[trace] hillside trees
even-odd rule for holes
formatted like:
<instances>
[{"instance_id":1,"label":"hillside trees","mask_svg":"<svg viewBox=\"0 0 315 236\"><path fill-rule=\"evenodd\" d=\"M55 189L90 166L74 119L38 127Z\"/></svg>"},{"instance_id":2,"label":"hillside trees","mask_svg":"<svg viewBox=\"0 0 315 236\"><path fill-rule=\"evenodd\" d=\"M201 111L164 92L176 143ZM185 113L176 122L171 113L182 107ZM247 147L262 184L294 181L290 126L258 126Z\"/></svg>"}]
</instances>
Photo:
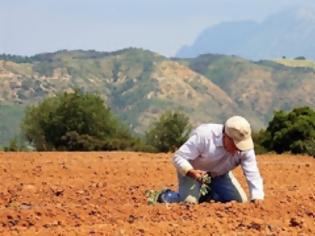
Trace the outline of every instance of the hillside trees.
<instances>
[{"instance_id":1,"label":"hillside trees","mask_svg":"<svg viewBox=\"0 0 315 236\"><path fill-rule=\"evenodd\" d=\"M118 119L114 117L109 108L104 105L104 101L99 96L91 94L84 94L77 90L73 93L66 93L60 94L55 97L51 97L44 99L41 103L36 106L31 106L26 109L26 113L21 125L22 131L29 142L34 145L37 150L118 150L130 149L137 145L138 141L131 134L126 126L121 123Z\"/></svg>"},{"instance_id":2,"label":"hillside trees","mask_svg":"<svg viewBox=\"0 0 315 236\"><path fill-rule=\"evenodd\" d=\"M290 151L293 153L305 153L310 155L315 156L315 111L308 107L294 108L291 112L276 111L273 118L270 122L265 132L265 135L262 140L262 145L269 150L273 150L279 153Z\"/></svg>"},{"instance_id":3,"label":"hillside trees","mask_svg":"<svg viewBox=\"0 0 315 236\"><path fill-rule=\"evenodd\" d=\"M184 114L178 111L167 111L161 115L158 121L152 123L151 126L145 136L148 143L149 144L156 148L157 151L163 152L174 151L186 141L191 130L191 125L188 117Z\"/></svg>"}]
</instances>

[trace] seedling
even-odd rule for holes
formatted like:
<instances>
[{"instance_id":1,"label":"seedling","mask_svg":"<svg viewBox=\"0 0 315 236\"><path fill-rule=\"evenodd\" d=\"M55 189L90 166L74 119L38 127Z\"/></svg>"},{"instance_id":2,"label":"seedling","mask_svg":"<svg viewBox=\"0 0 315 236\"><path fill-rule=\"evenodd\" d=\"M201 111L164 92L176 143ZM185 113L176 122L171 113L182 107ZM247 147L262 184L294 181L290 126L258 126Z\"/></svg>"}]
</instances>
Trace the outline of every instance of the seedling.
<instances>
[{"instance_id":1,"label":"seedling","mask_svg":"<svg viewBox=\"0 0 315 236\"><path fill-rule=\"evenodd\" d=\"M147 198L147 204L150 205L156 204L160 193L161 193L161 191L153 190L147 190L145 191L145 195Z\"/></svg>"},{"instance_id":2,"label":"seedling","mask_svg":"<svg viewBox=\"0 0 315 236\"><path fill-rule=\"evenodd\" d=\"M202 181L202 182L200 190L200 194L203 196L207 195L210 190L211 176L210 176L207 174L203 176Z\"/></svg>"},{"instance_id":3,"label":"seedling","mask_svg":"<svg viewBox=\"0 0 315 236\"><path fill-rule=\"evenodd\" d=\"M201 196L204 196L208 194L210 190L211 176L210 176L207 174L203 176L201 183L200 192ZM196 187L196 184L195 184L190 188L193 189Z\"/></svg>"}]
</instances>

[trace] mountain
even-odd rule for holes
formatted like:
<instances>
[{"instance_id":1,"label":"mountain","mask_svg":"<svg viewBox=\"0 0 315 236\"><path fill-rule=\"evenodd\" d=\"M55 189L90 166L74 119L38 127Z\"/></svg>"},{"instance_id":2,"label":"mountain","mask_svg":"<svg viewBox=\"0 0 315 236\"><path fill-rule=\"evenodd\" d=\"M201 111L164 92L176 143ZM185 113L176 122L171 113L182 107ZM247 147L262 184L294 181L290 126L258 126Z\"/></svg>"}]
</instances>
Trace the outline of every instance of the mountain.
<instances>
[{"instance_id":1,"label":"mountain","mask_svg":"<svg viewBox=\"0 0 315 236\"><path fill-rule=\"evenodd\" d=\"M315 44L313 43L315 36L315 13L314 9L296 8L292 8L270 16L261 23L247 21L235 22L228 22L219 24L206 29L199 35L191 46L184 46L177 52L176 57L187 58L195 57L201 54L212 53L216 53L230 55L236 55L254 60L265 59L280 58L284 56L293 58L301 56L315 60Z\"/></svg>"},{"instance_id":2,"label":"mountain","mask_svg":"<svg viewBox=\"0 0 315 236\"><path fill-rule=\"evenodd\" d=\"M255 130L264 127L270 119L274 110L279 109L289 110L297 106L305 105L314 107L315 101L315 63L308 60L296 60L282 59L278 61L265 60L254 62L239 57L214 54L206 54L192 59L167 58L148 50L129 48L115 52L77 51L63 51L41 54L30 57L0 55L0 146L6 144L8 140L19 132L19 124L22 118L25 107L40 102L43 98L79 88L84 92L99 94L119 117L128 124L130 128L139 133L144 133L152 121L158 118L160 114L169 109L179 109L188 115L194 125L203 122L221 122L231 115L236 114L242 114L250 120Z\"/></svg>"},{"instance_id":3,"label":"mountain","mask_svg":"<svg viewBox=\"0 0 315 236\"><path fill-rule=\"evenodd\" d=\"M66 91L70 92L76 88L80 89L84 92L90 92L99 94L119 117L130 125L136 132L143 133L151 121L167 109L180 109L191 114L191 120L195 122L227 116L233 113L237 106L226 93L206 77L191 70L187 67L179 63L149 51L131 48L111 53L105 53L90 51L63 51L38 55L28 58L3 55L0 59L0 101L3 105L2 126L2 131L0 125L0 145L5 143L1 139L1 135L5 136L9 133L4 128L10 126L14 132L18 132L18 123L21 119L21 115L13 126L12 120L6 118L10 109L17 109L22 113L25 106L37 103L47 96L52 96L60 92ZM216 111L207 109L210 104ZM225 112L221 112L222 107L226 108Z\"/></svg>"},{"instance_id":4,"label":"mountain","mask_svg":"<svg viewBox=\"0 0 315 236\"><path fill-rule=\"evenodd\" d=\"M296 65L291 62L292 66L288 65L290 60L274 61L260 61L256 62L250 61L234 56L226 56L220 55L207 54L191 59L187 59L187 65L193 70L205 76L217 85L230 96L232 100L238 104L238 108L244 113L249 115L252 114L266 125L272 116L275 109L291 110L294 107L308 105L306 106L315 107L315 93L311 90L315 88L315 74L314 65L310 61L304 60L304 64L301 63Z\"/></svg>"}]
</instances>

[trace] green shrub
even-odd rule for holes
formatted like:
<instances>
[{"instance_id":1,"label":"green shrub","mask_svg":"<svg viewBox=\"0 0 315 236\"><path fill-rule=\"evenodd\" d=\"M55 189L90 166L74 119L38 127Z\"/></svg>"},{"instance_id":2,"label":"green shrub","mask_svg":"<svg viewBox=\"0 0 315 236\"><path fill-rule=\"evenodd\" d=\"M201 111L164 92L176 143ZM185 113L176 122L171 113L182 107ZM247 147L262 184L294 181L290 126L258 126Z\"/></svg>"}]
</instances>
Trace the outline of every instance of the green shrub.
<instances>
[{"instance_id":1,"label":"green shrub","mask_svg":"<svg viewBox=\"0 0 315 236\"><path fill-rule=\"evenodd\" d=\"M275 112L273 119L269 122L263 143L264 147L269 150L273 150L279 153L287 152L288 151L294 153L305 153L310 155L315 156L315 112L311 108L307 107L294 108L291 112L279 111Z\"/></svg>"},{"instance_id":2,"label":"green shrub","mask_svg":"<svg viewBox=\"0 0 315 236\"><path fill-rule=\"evenodd\" d=\"M261 130L257 132L252 134L252 137L255 145L254 150L255 148L255 153L258 154L262 154L268 152L268 151L263 145L264 142L266 138L266 131L262 129L263 130Z\"/></svg>"},{"instance_id":3,"label":"green shrub","mask_svg":"<svg viewBox=\"0 0 315 236\"><path fill-rule=\"evenodd\" d=\"M15 138L11 139L8 145L9 146L5 146L4 148L4 151L19 151L18 142L17 144L17 140L18 139Z\"/></svg>"},{"instance_id":4,"label":"green shrub","mask_svg":"<svg viewBox=\"0 0 315 236\"><path fill-rule=\"evenodd\" d=\"M99 96L91 94L84 94L77 90L73 93L66 93L60 94L55 97L47 98L36 106L28 107L21 125L22 131L29 142L38 150L84 150L88 151L93 150L119 150L132 149L136 142L134 137L132 136L127 127L123 124L112 114L110 109L104 105L104 101Z\"/></svg>"},{"instance_id":5,"label":"green shrub","mask_svg":"<svg viewBox=\"0 0 315 236\"><path fill-rule=\"evenodd\" d=\"M294 58L296 60L305 60L307 59L303 56L299 56Z\"/></svg>"},{"instance_id":6,"label":"green shrub","mask_svg":"<svg viewBox=\"0 0 315 236\"><path fill-rule=\"evenodd\" d=\"M4 146L3 150L7 152L14 152L21 151L25 151L29 150L25 144L22 139L17 139L19 138L15 137L13 138L12 138L9 142L7 146Z\"/></svg>"},{"instance_id":7,"label":"green shrub","mask_svg":"<svg viewBox=\"0 0 315 236\"><path fill-rule=\"evenodd\" d=\"M177 111L173 112L171 111L167 111L160 116L159 120L151 124L151 126L146 134L146 140L148 144L153 146L157 151L163 152L174 151L186 141L191 130L191 126L188 117L182 113Z\"/></svg>"}]
</instances>

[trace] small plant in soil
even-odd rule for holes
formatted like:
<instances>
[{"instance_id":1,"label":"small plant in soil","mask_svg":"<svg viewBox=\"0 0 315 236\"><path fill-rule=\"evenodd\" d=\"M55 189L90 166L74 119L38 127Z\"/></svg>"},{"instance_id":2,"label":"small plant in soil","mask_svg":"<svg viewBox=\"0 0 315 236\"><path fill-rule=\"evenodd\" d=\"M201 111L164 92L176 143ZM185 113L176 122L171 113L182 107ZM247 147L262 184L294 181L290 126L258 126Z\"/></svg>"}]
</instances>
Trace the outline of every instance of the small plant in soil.
<instances>
[{"instance_id":1,"label":"small plant in soil","mask_svg":"<svg viewBox=\"0 0 315 236\"><path fill-rule=\"evenodd\" d=\"M203 176L202 180L202 184L200 190L200 194L203 196L207 195L211 189L210 190L211 177L212 176L210 176L207 174Z\"/></svg>"},{"instance_id":2,"label":"small plant in soil","mask_svg":"<svg viewBox=\"0 0 315 236\"><path fill-rule=\"evenodd\" d=\"M145 195L147 198L147 203L148 205L152 205L157 203L157 200L161 191L153 190L147 190L145 191Z\"/></svg>"},{"instance_id":3,"label":"small plant in soil","mask_svg":"<svg viewBox=\"0 0 315 236\"><path fill-rule=\"evenodd\" d=\"M207 174L203 176L201 183L200 192L201 196L204 196L208 194L210 190L211 176L210 176ZM196 186L196 184L192 186L191 189L194 189Z\"/></svg>"}]
</instances>

